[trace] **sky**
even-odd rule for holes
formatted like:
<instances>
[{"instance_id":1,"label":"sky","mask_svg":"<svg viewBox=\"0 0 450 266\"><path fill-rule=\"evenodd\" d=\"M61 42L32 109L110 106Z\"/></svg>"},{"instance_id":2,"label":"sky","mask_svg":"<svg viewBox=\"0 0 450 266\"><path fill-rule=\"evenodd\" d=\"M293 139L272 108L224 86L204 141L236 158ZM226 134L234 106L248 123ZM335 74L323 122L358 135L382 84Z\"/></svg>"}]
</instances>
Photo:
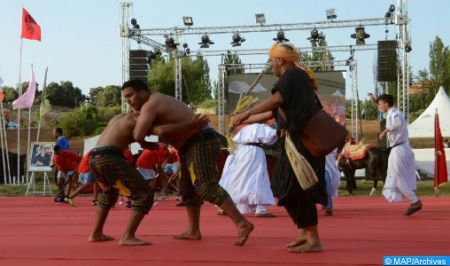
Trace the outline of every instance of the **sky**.
<instances>
[{"instance_id":1,"label":"sky","mask_svg":"<svg viewBox=\"0 0 450 266\"><path fill-rule=\"evenodd\" d=\"M48 82L72 81L86 96L92 87L122 84L121 64L121 39L119 35L120 16L120 0L79 0L75 1L63 0L1 0L0 5L0 73L5 85L14 86L19 82L19 66L21 19L21 8L25 7L41 27L42 42L23 40L21 81L29 81L30 65L34 65L37 82L43 84L45 68L48 67ZM268 24L306 23L326 20L326 9L335 8L339 20L376 18L384 16L390 4L396 4L396 0L318 0L314 1L294 0L275 1L263 0L229 0L225 1L205 0L175 0L169 1L135 0L130 15L136 18L142 29L183 27L182 16L193 16L194 27L219 26L255 25L255 13L264 13ZM409 53L413 74L424 68L428 69L430 44L438 34L447 46L450 42L450 31L446 28L450 6L450 0L408 0L407 5L410 21L410 33L413 51ZM358 64L358 88L361 99L373 91L375 85L373 76L376 51L363 51L355 53ZM240 34L247 39L240 48L244 49L269 49L277 32ZM352 45L355 41L349 37L354 31L353 27L341 29L323 29L328 45ZM286 31L285 36L297 47L309 46L309 31ZM210 49L218 50L231 49L231 34L210 35L210 39L216 43ZM368 26L365 31L371 35L365 42L369 44L385 39L385 26ZM207 57L212 81L217 79L220 57ZM182 41L188 43L190 50L199 50L200 36L183 36ZM242 63L263 63L267 61L267 56L241 56ZM344 60L349 57L349 53L333 53L334 58ZM394 26L389 26L388 39L393 39L396 30ZM164 42L163 36L151 37L160 42ZM139 48L138 44L131 40L131 48ZM350 83L347 82L346 94L350 95Z\"/></svg>"}]
</instances>

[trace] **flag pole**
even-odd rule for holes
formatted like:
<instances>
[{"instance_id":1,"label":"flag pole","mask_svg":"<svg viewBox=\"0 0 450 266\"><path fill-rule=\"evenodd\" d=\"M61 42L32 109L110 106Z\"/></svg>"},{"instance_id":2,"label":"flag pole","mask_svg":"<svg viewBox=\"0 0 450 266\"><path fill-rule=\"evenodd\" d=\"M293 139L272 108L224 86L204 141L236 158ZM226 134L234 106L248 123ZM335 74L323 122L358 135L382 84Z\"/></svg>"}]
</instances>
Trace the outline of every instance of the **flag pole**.
<instances>
[{"instance_id":1,"label":"flag pole","mask_svg":"<svg viewBox=\"0 0 450 266\"><path fill-rule=\"evenodd\" d=\"M2 128L3 135L4 139L1 140L4 141L5 145L4 144L5 150L6 160L8 175L7 175L9 179L11 178L11 174L9 152L7 137L6 125L5 121L4 114L3 102L0 102L1 112ZM2 161L5 162L5 160ZM7 182L4 183L7 184Z\"/></svg>"},{"instance_id":2,"label":"flag pole","mask_svg":"<svg viewBox=\"0 0 450 266\"><path fill-rule=\"evenodd\" d=\"M18 109L17 116L18 125L17 130L17 177L15 178L19 179L20 175L20 129L21 109ZM22 57L22 49L23 39L21 36L20 41L20 45L19 64L19 77L18 92L19 98L22 94L21 85L21 77Z\"/></svg>"},{"instance_id":3,"label":"flag pole","mask_svg":"<svg viewBox=\"0 0 450 266\"><path fill-rule=\"evenodd\" d=\"M4 123L4 119L0 119L0 134L1 150L2 162L3 174L4 184L6 184L7 179L6 174L5 155L4 138L3 136L5 132L6 135L6 130L4 133L5 126ZM0 102L1 106L1 114L3 118L3 101Z\"/></svg>"},{"instance_id":4,"label":"flag pole","mask_svg":"<svg viewBox=\"0 0 450 266\"><path fill-rule=\"evenodd\" d=\"M434 152L435 158L435 164L434 183L435 197L439 197L439 193L438 176L439 167L437 166L438 160L438 148L437 131L438 115L438 111L436 107L435 114L434 133L434 138L435 154Z\"/></svg>"},{"instance_id":5,"label":"flag pole","mask_svg":"<svg viewBox=\"0 0 450 266\"><path fill-rule=\"evenodd\" d=\"M46 99L46 89L47 83L46 85L47 79L48 67L46 67L44 78L44 83L42 91L41 107L42 105ZM40 131L41 125L42 115L41 111L42 111L40 107L39 114L39 120L37 132L36 138L36 142L39 142Z\"/></svg>"}]
</instances>

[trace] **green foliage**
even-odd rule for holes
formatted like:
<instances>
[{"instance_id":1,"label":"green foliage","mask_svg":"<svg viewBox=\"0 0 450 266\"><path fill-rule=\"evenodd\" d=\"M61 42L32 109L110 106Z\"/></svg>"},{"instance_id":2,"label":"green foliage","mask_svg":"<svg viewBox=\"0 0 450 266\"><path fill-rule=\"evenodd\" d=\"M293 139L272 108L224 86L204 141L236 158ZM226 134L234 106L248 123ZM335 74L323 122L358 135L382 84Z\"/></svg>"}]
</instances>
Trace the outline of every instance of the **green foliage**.
<instances>
[{"instance_id":1,"label":"green foliage","mask_svg":"<svg viewBox=\"0 0 450 266\"><path fill-rule=\"evenodd\" d=\"M64 132L67 137L88 136L101 133L106 126L109 120L114 116L120 112L120 106L106 107L98 107L92 104L86 104L66 113L59 121L54 121L49 124L53 127L59 126L63 128Z\"/></svg>"},{"instance_id":2,"label":"green foliage","mask_svg":"<svg viewBox=\"0 0 450 266\"><path fill-rule=\"evenodd\" d=\"M110 85L103 88L102 87L98 87L93 89L91 89L90 94L92 98L92 93L94 93L93 102L91 99L91 102L95 104L98 107L111 107L119 105L120 107L121 101L121 87L114 85Z\"/></svg>"},{"instance_id":3,"label":"green foliage","mask_svg":"<svg viewBox=\"0 0 450 266\"><path fill-rule=\"evenodd\" d=\"M18 94L17 90L12 87L6 86L4 86L3 88L4 98L5 96L4 101L7 102L11 102L18 98Z\"/></svg>"},{"instance_id":4,"label":"green foliage","mask_svg":"<svg viewBox=\"0 0 450 266\"><path fill-rule=\"evenodd\" d=\"M227 65L241 65L243 66L226 66L226 75L228 76L232 74L240 74L245 72L244 67L239 56L235 53L230 52L232 51L227 51L227 53L224 58L224 64Z\"/></svg>"},{"instance_id":5,"label":"green foliage","mask_svg":"<svg viewBox=\"0 0 450 266\"><path fill-rule=\"evenodd\" d=\"M318 41L318 43L312 42L311 43L313 49L311 54L307 53L301 53L301 61L304 62L330 61L334 61L334 58L329 50L317 49L318 48L327 46L327 43L325 39L325 35L321 31L319 35L323 38ZM319 67L314 67L310 68L315 72L328 71L333 71L334 67L332 66L323 66Z\"/></svg>"},{"instance_id":6,"label":"green foliage","mask_svg":"<svg viewBox=\"0 0 450 266\"><path fill-rule=\"evenodd\" d=\"M97 127L98 123L97 116L96 118L97 110L93 105L88 104L83 106L76 108L72 111L65 114L63 118L60 121L60 125L63 129L66 136L68 137L83 136L92 135Z\"/></svg>"},{"instance_id":7,"label":"green foliage","mask_svg":"<svg viewBox=\"0 0 450 266\"><path fill-rule=\"evenodd\" d=\"M183 101L188 103L192 102L196 105L206 99L211 98L211 88L209 74L209 67L207 63L200 55L194 60L187 57L181 59L182 69L182 85ZM175 59L171 57L167 60L162 59L158 60L154 60L150 63L149 78L150 90L172 96L175 94L175 74L174 70L175 66Z\"/></svg>"},{"instance_id":8,"label":"green foliage","mask_svg":"<svg viewBox=\"0 0 450 266\"><path fill-rule=\"evenodd\" d=\"M364 116L361 116L362 119L369 120L374 120L378 119L378 110L376 104L375 106L371 100L367 100L365 101L361 101L360 103L362 115L364 112Z\"/></svg>"},{"instance_id":9,"label":"green foliage","mask_svg":"<svg viewBox=\"0 0 450 266\"><path fill-rule=\"evenodd\" d=\"M449 94L450 90L450 54L449 47L444 45L441 38L437 35L434 42L430 44L430 53L429 51L430 61L429 65L430 69L430 75L433 82L431 87L437 92L440 86L444 87Z\"/></svg>"},{"instance_id":10,"label":"green foliage","mask_svg":"<svg viewBox=\"0 0 450 266\"><path fill-rule=\"evenodd\" d=\"M218 101L213 99L209 99L205 100L198 105L199 108L212 109L213 109L217 108L218 104Z\"/></svg>"},{"instance_id":11,"label":"green foliage","mask_svg":"<svg viewBox=\"0 0 450 266\"><path fill-rule=\"evenodd\" d=\"M61 81L60 84L55 82L51 82L47 87L47 98L53 106L60 106L72 108L77 107L86 100L86 96L82 94L81 90L78 88L73 86L72 82L68 81Z\"/></svg>"}]
</instances>

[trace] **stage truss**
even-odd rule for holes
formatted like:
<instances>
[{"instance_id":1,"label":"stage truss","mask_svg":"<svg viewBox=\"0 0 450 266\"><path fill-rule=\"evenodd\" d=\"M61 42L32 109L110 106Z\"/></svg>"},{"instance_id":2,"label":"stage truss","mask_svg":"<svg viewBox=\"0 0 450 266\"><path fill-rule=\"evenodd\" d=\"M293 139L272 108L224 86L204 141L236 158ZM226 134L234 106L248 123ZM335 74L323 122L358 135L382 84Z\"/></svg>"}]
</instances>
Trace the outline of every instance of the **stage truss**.
<instances>
[{"instance_id":1,"label":"stage truss","mask_svg":"<svg viewBox=\"0 0 450 266\"><path fill-rule=\"evenodd\" d=\"M149 36L175 36L175 41L180 40L183 35L220 34L258 32L285 31L356 27L361 26L386 26L395 25L397 29L396 35L397 47L397 55L401 66L398 70L397 81L397 107L404 112L407 119L409 111L409 103L408 86L409 82L408 65L408 49L411 42L408 32L408 20L406 6L406 0L398 0L395 13L391 17L371 18L348 20L331 20L308 23L275 24L267 25L247 25L212 27L178 27L143 29L136 29L129 26L131 3L125 2L120 4L122 14L121 18L120 35L122 39L122 81L124 82L129 79L129 61L130 39L169 54L175 57L175 99L183 100L182 89L182 75L181 58L185 56L196 56L200 54L204 56L224 56L229 52L238 55L250 55L267 54L268 49L239 49L217 50L203 50L193 51L189 54L185 54L182 47L178 44L177 49L166 49L165 45L148 37ZM326 50L332 52L350 52L354 60L343 60L312 62L302 62L310 66L321 65L336 66L342 64L349 66L352 87L351 106L352 135L358 140L358 122L359 118L358 103L357 68L354 51L377 50L377 44L369 44L365 45L347 45L320 47L297 47L300 51L305 52ZM233 66L229 65L219 65L219 84L221 84L217 97L219 101L219 130L222 134L225 130L224 111L224 69ZM249 67L253 69L266 67L266 64L243 64L244 68ZM128 108L122 97L122 111L125 112ZM238 66L242 68L242 64Z\"/></svg>"}]
</instances>

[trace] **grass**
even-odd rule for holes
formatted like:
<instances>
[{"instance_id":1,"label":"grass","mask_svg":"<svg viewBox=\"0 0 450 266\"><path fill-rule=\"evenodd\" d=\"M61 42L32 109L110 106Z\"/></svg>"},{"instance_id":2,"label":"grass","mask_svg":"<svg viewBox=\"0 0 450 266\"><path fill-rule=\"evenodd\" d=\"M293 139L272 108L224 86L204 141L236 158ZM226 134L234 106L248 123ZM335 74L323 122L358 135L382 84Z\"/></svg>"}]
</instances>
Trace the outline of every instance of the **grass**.
<instances>
[{"instance_id":1,"label":"grass","mask_svg":"<svg viewBox=\"0 0 450 266\"><path fill-rule=\"evenodd\" d=\"M371 190L373 185L373 181L357 180L357 190L353 190L353 194L349 194L345 189L345 185L346 185L345 181L341 181L341 184L339 188L339 196L368 196ZM421 180L417 182L417 196L434 196L435 194L433 185L434 185L433 180ZM440 196L450 196L450 185L447 183L439 188L440 192ZM378 182L377 190L373 196L382 196L381 189L382 191L383 184L382 182Z\"/></svg>"},{"instance_id":2,"label":"grass","mask_svg":"<svg viewBox=\"0 0 450 266\"><path fill-rule=\"evenodd\" d=\"M16 184L12 185L0 185L0 196L24 196L26 192L27 188L27 184L22 184L14 185ZM43 176L36 175L36 179L35 186L35 190L36 192L41 191L43 191ZM52 191L55 192L57 191L57 187L55 185L53 181L53 176L49 176L49 177L51 184ZM48 190L49 192L49 188L47 186L46 191L48 196L49 195ZM31 187L29 192L33 192L33 187ZM29 194L32 195L34 194Z\"/></svg>"},{"instance_id":3,"label":"grass","mask_svg":"<svg viewBox=\"0 0 450 266\"><path fill-rule=\"evenodd\" d=\"M339 196L368 196L371 190L373 185L373 181L357 180L357 189L353 191L353 194L349 194L345 189L346 182L341 180L341 184L339 188ZM0 196L24 196L28 185L0 185ZM433 180L421 180L417 182L417 196L434 196ZM450 196L450 184L447 183L440 187L440 196ZM38 177L36 184L36 191L43 191L43 184L42 179ZM383 183L379 181L378 185L377 190L373 196L382 196L381 189L382 191ZM56 186L52 183L53 192L57 192Z\"/></svg>"}]
</instances>

